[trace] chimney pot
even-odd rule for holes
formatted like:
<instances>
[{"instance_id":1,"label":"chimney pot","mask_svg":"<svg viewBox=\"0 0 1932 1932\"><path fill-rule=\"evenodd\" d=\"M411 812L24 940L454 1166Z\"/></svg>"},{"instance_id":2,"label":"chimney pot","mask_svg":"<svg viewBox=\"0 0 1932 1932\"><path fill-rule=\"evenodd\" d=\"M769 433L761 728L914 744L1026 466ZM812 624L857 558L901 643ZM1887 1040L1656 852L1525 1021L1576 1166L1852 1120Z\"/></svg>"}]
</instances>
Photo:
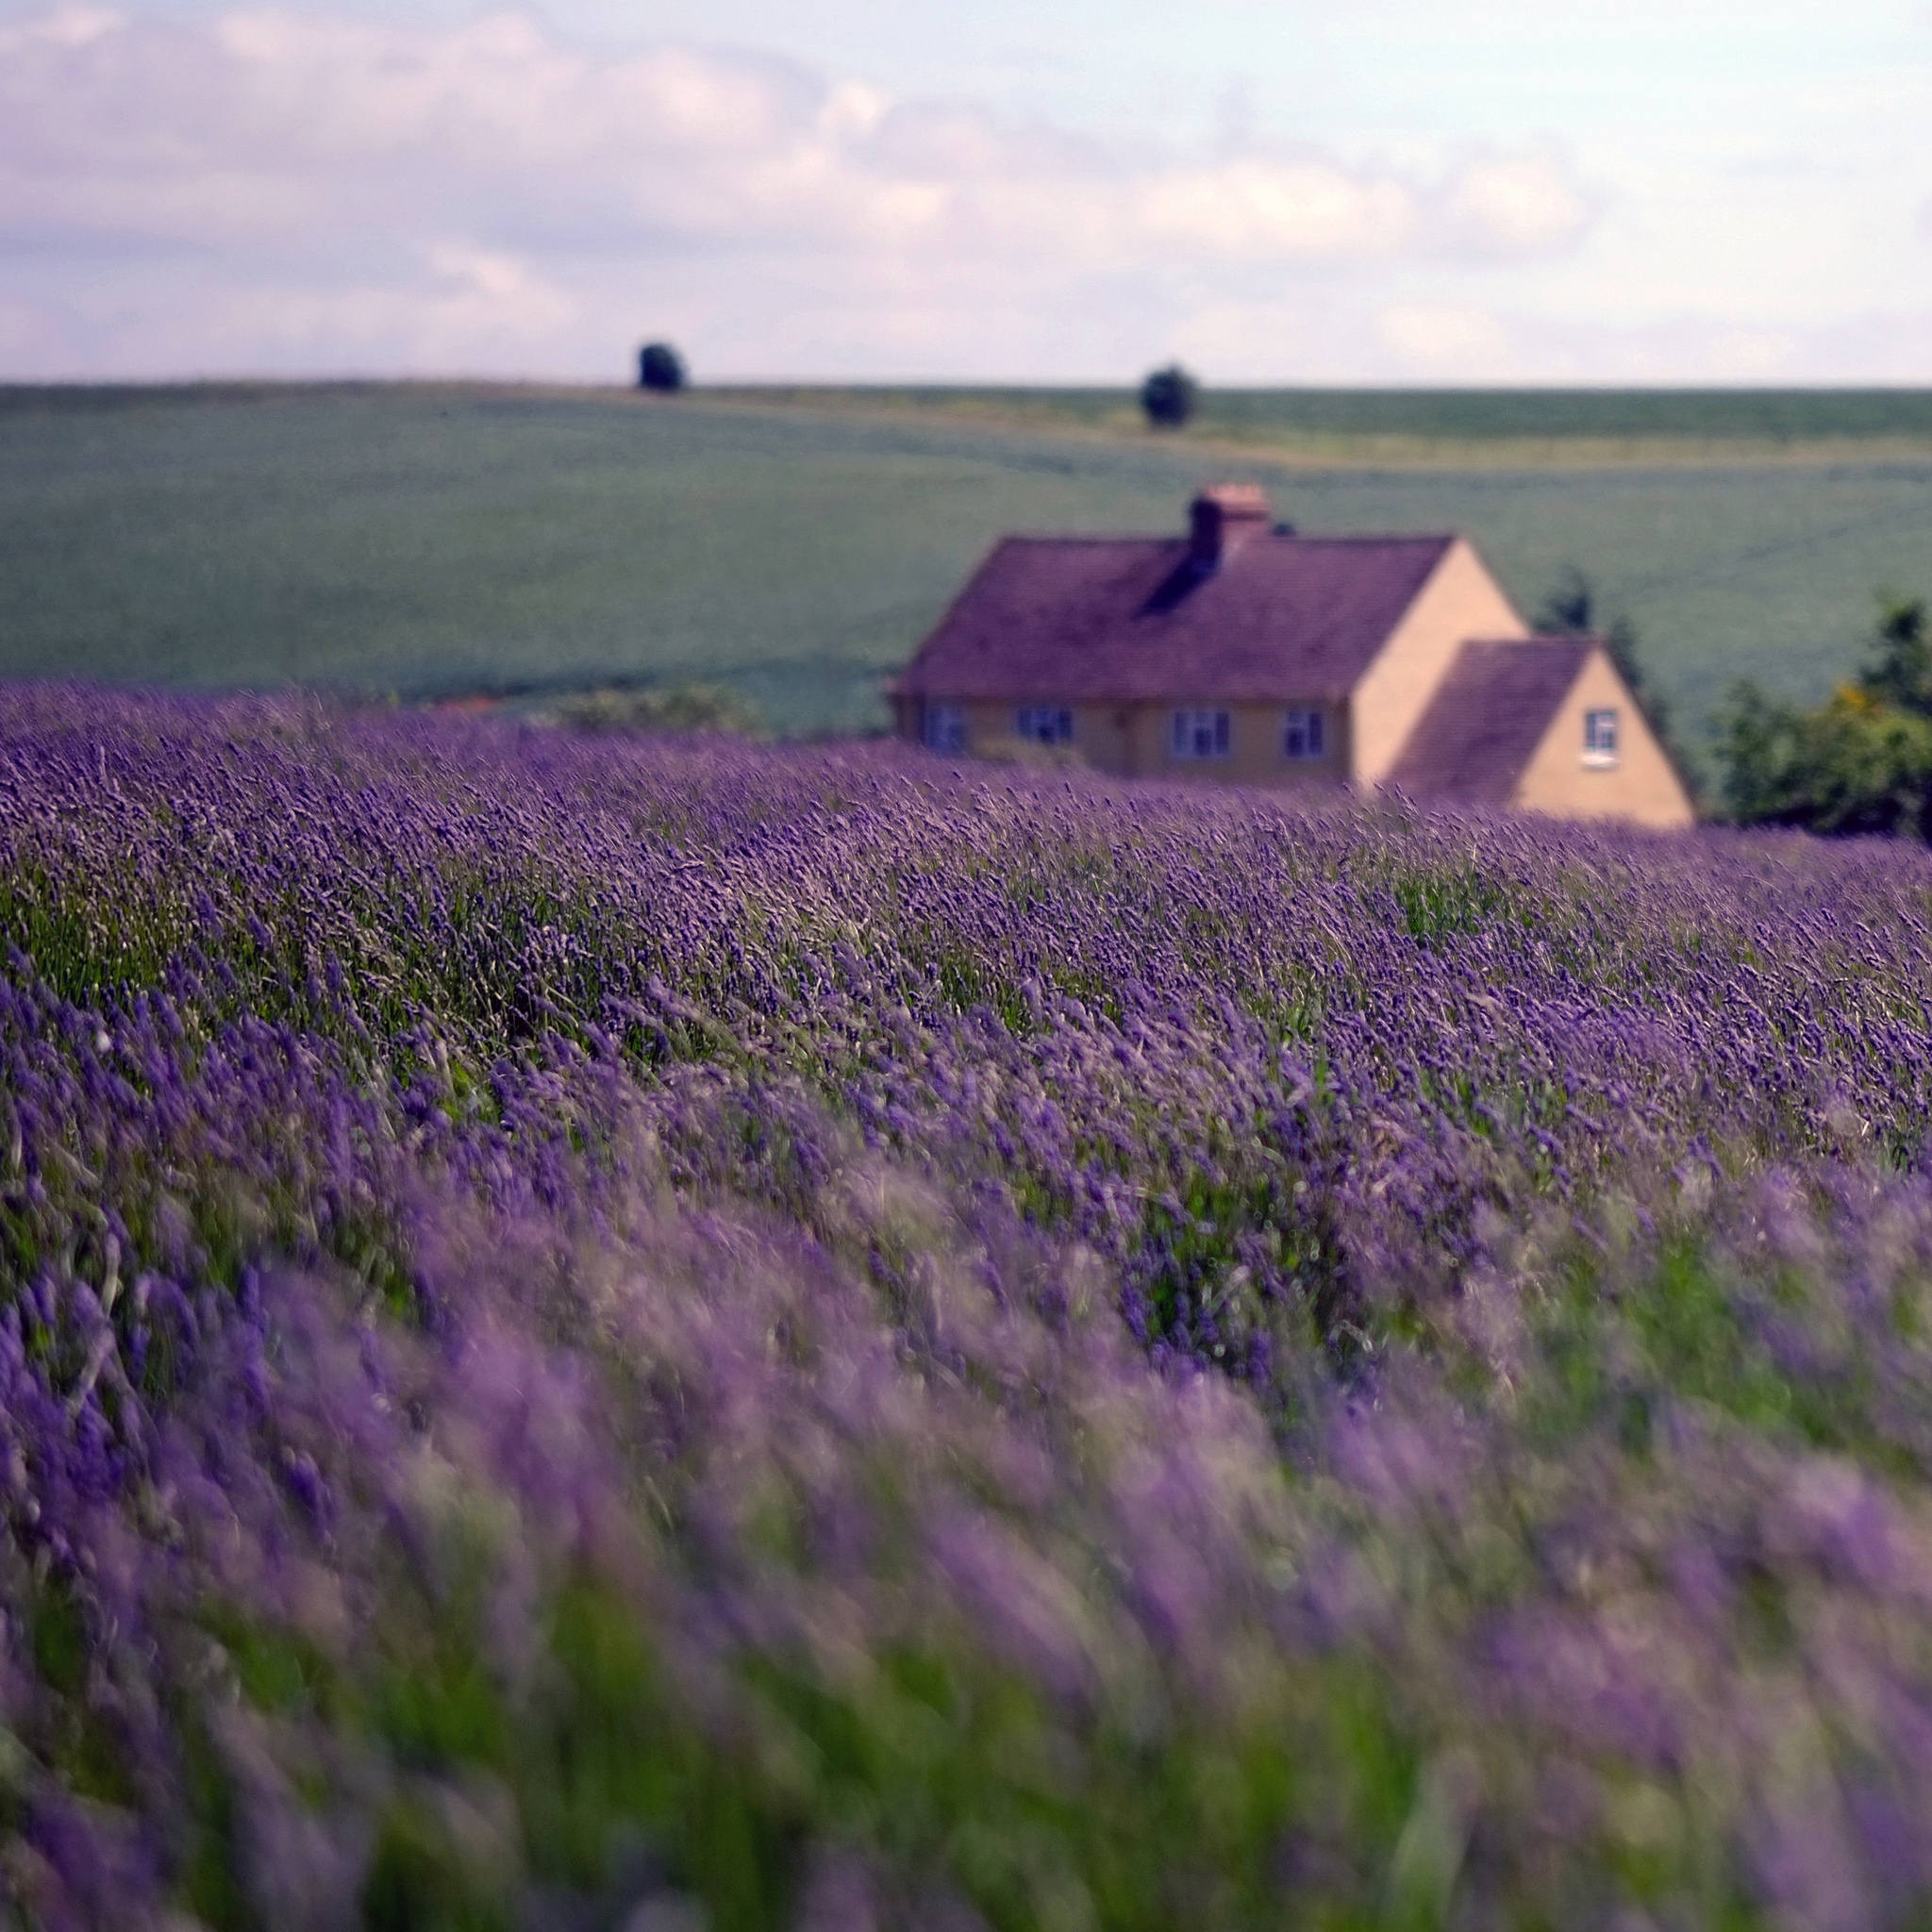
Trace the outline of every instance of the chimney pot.
<instances>
[{"instance_id":1,"label":"chimney pot","mask_svg":"<svg viewBox=\"0 0 1932 1932\"><path fill-rule=\"evenodd\" d=\"M1228 483L1205 488L1191 504L1191 558L1199 570L1211 571L1237 553L1250 539L1270 529L1271 512L1264 491L1257 485Z\"/></svg>"}]
</instances>

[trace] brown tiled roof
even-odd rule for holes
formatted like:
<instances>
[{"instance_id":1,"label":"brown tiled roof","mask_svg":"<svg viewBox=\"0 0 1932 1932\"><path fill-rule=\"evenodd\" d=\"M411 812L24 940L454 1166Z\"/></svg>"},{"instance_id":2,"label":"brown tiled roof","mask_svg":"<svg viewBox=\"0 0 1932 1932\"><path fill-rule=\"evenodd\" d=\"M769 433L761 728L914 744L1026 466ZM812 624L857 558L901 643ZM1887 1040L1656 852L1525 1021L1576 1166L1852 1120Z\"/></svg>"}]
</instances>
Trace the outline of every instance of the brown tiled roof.
<instances>
[{"instance_id":1,"label":"brown tiled roof","mask_svg":"<svg viewBox=\"0 0 1932 1932\"><path fill-rule=\"evenodd\" d=\"M1556 637L1507 641L1465 642L1388 775L1388 784L1419 798L1441 797L1507 806L1528 762L1600 641L1591 637Z\"/></svg>"},{"instance_id":2,"label":"brown tiled roof","mask_svg":"<svg viewBox=\"0 0 1932 1932\"><path fill-rule=\"evenodd\" d=\"M1351 691L1455 540L1449 536L1334 539L1259 534L1206 575L1191 564L1189 540L1007 538L997 544L891 689L894 694L971 700L1074 701L1340 699Z\"/></svg>"}]
</instances>

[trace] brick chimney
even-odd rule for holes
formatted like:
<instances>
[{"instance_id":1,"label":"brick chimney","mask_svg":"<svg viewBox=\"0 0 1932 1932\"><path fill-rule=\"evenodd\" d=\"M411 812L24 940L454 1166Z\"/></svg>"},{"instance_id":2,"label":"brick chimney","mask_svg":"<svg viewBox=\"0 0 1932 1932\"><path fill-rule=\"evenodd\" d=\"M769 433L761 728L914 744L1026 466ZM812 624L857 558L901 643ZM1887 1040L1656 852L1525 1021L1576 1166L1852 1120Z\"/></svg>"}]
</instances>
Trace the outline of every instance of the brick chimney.
<instances>
[{"instance_id":1,"label":"brick chimney","mask_svg":"<svg viewBox=\"0 0 1932 1932\"><path fill-rule=\"evenodd\" d=\"M1257 485L1227 483L1206 487L1191 504L1191 558L1197 570L1210 572L1234 556L1250 539L1268 532L1272 513L1264 491Z\"/></svg>"}]
</instances>

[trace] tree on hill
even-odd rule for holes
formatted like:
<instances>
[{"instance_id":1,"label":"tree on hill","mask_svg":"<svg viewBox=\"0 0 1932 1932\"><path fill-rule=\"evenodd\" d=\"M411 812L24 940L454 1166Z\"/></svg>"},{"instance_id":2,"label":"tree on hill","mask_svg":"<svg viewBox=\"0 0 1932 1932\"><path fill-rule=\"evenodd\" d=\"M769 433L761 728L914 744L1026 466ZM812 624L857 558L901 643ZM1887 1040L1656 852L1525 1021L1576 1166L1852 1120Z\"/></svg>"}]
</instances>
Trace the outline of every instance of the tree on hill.
<instances>
[{"instance_id":1,"label":"tree on hill","mask_svg":"<svg viewBox=\"0 0 1932 1932\"><path fill-rule=\"evenodd\" d=\"M1932 630L1928 630L1927 601L1881 592L1873 641L1879 656L1862 678L1862 689L1874 700L1923 718L1932 719Z\"/></svg>"},{"instance_id":2,"label":"tree on hill","mask_svg":"<svg viewBox=\"0 0 1932 1932\"><path fill-rule=\"evenodd\" d=\"M1882 592L1872 641L1874 655L1857 680L1841 684L1824 707L1808 709L1772 698L1749 679L1733 686L1731 708L1723 719L1725 804L1738 822L1796 825L1821 834L1901 833L1932 839L1932 632L1925 600Z\"/></svg>"},{"instance_id":3,"label":"tree on hill","mask_svg":"<svg viewBox=\"0 0 1932 1932\"><path fill-rule=\"evenodd\" d=\"M639 354L639 387L660 392L674 392L683 388L688 377L683 358L671 344L659 341L644 344Z\"/></svg>"},{"instance_id":4,"label":"tree on hill","mask_svg":"<svg viewBox=\"0 0 1932 1932\"><path fill-rule=\"evenodd\" d=\"M1199 386L1195 378L1177 361L1150 372L1143 380L1140 391L1140 403L1151 427L1177 429L1183 426L1193 413L1199 396Z\"/></svg>"}]
</instances>

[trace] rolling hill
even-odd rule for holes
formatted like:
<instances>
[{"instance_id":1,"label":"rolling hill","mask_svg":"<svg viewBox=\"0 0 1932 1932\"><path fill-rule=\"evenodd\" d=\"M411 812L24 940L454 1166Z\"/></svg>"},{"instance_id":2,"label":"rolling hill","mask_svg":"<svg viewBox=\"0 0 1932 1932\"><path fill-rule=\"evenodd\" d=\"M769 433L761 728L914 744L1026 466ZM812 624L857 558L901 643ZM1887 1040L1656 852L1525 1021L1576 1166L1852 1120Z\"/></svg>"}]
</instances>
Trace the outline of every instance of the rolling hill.
<instances>
[{"instance_id":1,"label":"rolling hill","mask_svg":"<svg viewBox=\"0 0 1932 1932\"><path fill-rule=\"evenodd\" d=\"M1200 481L1235 473L1264 483L1280 515L1318 531L1461 528L1474 539L1520 602L1534 606L1566 564L1591 573L1607 612L1636 624L1653 676L1692 734L1740 674L1798 697L1817 696L1855 662L1875 587L1932 588L1932 397L1919 394L1376 394L1307 391L1214 397L1186 435L1152 438L1123 391L700 391L655 403L628 392L418 384L0 391L0 673L187 689L310 684L423 700L479 692L541 694L614 682L720 681L788 734L865 729L882 721L876 681L908 653L988 543L1005 529L1151 530L1176 527L1185 497Z\"/></svg>"}]
</instances>

